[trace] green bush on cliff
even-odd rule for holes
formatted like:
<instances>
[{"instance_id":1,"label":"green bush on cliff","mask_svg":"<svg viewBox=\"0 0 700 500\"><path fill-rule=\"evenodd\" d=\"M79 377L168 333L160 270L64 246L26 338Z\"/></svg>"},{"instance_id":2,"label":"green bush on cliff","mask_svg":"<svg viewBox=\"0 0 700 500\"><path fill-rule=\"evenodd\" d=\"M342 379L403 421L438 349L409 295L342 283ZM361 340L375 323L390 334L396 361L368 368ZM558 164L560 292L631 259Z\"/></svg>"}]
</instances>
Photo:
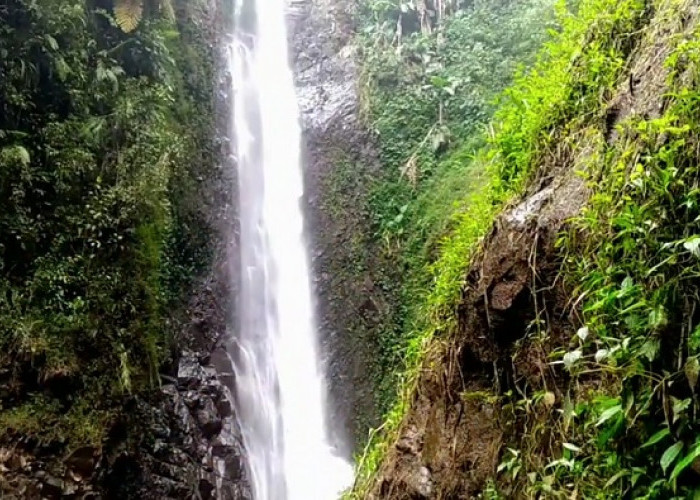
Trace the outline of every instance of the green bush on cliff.
<instances>
[{"instance_id":1,"label":"green bush on cliff","mask_svg":"<svg viewBox=\"0 0 700 500\"><path fill-rule=\"evenodd\" d=\"M572 14L562 1L559 8L560 32L551 32L552 39L541 50L533 69L521 72L513 85L502 94L485 147L470 161L463 157L459 159L472 171L485 171L484 179L475 187L470 177L464 176L460 182L474 192L453 209L442 207L451 215L449 233L441 242L436 263L429 267L429 294L417 307L425 321L422 328L411 329L406 369L401 381L400 398L389 413L381 430L371 441L360 460L356 486L350 496L361 498L367 492L388 448L396 438L398 427L409 407L421 365L427 350L433 348L435 335L446 340L455 330L456 312L467 270L481 240L501 207L524 187L537 167L539 159L558 138L553 133L564 121L598 112L601 93L612 88L618 81L634 43L629 34L637 33L647 14L645 1L583 0Z\"/></svg>"},{"instance_id":2,"label":"green bush on cliff","mask_svg":"<svg viewBox=\"0 0 700 500\"><path fill-rule=\"evenodd\" d=\"M471 158L483 142L483 129L494 109L494 97L510 82L517 67L530 64L537 49L546 38L548 29L556 27L552 0L486 2L482 1L431 17L421 29L417 6L367 0L362 5L361 25L362 77L362 100L365 119L377 136L383 168L379 178L372 179L368 210L373 223L374 239L379 242L386 268L383 286L389 290L393 301L391 315L376 336L381 372L375 375L379 404L386 411L395 399L404 359L410 355L416 334L426 327L423 305L433 275L429 268L439 253L440 242L457 222L453 214L471 192L484 182L482 168L472 168Z\"/></svg>"},{"instance_id":3,"label":"green bush on cliff","mask_svg":"<svg viewBox=\"0 0 700 500\"><path fill-rule=\"evenodd\" d=\"M658 119L635 115L621 122L616 129L621 139L608 146L590 175L597 183L588 206L560 241L561 251L566 257L564 268L575 301L580 301L584 336L576 345L562 347L554 359L576 359L569 367L573 386L595 377L601 381L594 390L576 392L571 402L573 415L569 429L559 430L562 439L575 445L575 450L546 470L525 458L523 473L532 473L533 487L545 484L560 497L576 491L584 498L698 498L696 464L700 451L697 435L698 416L697 385L700 369L700 339L696 309L700 300L698 251L700 210L698 195L698 160L700 101L699 28L683 32L682 18L694 9L693 2L672 0L649 2L660 25L650 31L654 44L665 43L669 51L653 72L668 71L664 111ZM664 40L662 30L677 34Z\"/></svg>"},{"instance_id":4,"label":"green bush on cliff","mask_svg":"<svg viewBox=\"0 0 700 500\"><path fill-rule=\"evenodd\" d=\"M168 355L169 337L163 307L180 296L179 290L203 256L196 246L204 235L194 229L196 213L182 195L211 164L209 91L211 71L202 39L187 27L187 2L175 2L181 25L152 11L131 34L124 33L112 18L111 1L13 0L0 6L0 270L0 431L88 441L100 439L112 398L158 383L158 368Z\"/></svg>"}]
</instances>

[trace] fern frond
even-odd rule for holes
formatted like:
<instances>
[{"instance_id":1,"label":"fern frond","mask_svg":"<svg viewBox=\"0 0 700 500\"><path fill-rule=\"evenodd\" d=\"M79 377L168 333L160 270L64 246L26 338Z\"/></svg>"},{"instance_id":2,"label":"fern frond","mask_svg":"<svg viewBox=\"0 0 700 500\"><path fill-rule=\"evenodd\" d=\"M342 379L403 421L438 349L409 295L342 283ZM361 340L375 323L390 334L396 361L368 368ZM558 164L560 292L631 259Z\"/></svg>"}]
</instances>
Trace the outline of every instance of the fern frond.
<instances>
[{"instance_id":1,"label":"fern frond","mask_svg":"<svg viewBox=\"0 0 700 500\"><path fill-rule=\"evenodd\" d=\"M120 28L126 33L133 31L138 25L142 18L143 12L143 0L116 0L114 9L115 19Z\"/></svg>"}]
</instances>

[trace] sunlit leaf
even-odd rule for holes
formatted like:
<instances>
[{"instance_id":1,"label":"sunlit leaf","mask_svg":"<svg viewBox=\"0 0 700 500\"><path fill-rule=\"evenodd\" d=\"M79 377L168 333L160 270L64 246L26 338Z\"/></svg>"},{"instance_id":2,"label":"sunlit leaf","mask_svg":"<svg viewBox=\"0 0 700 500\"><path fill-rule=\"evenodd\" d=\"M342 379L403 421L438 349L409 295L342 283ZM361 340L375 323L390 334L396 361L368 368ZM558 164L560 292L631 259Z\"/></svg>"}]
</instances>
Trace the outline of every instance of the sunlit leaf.
<instances>
[{"instance_id":1,"label":"sunlit leaf","mask_svg":"<svg viewBox=\"0 0 700 500\"><path fill-rule=\"evenodd\" d=\"M700 258L700 235L695 235L685 240L683 244L684 248L689 251L695 256Z\"/></svg>"},{"instance_id":2,"label":"sunlit leaf","mask_svg":"<svg viewBox=\"0 0 700 500\"><path fill-rule=\"evenodd\" d=\"M618 404L609 408L602 412L595 426L600 426L615 416L622 412L622 406Z\"/></svg>"},{"instance_id":3,"label":"sunlit leaf","mask_svg":"<svg viewBox=\"0 0 700 500\"><path fill-rule=\"evenodd\" d=\"M161 0L160 5L160 9L162 14L164 18L171 22L175 22L176 18L172 2L172 0Z\"/></svg>"},{"instance_id":4,"label":"sunlit leaf","mask_svg":"<svg viewBox=\"0 0 700 500\"><path fill-rule=\"evenodd\" d=\"M44 37L48 44L51 49L55 51L58 50L59 47L58 43L54 37L50 35L45 35L45 37Z\"/></svg>"},{"instance_id":5,"label":"sunlit leaf","mask_svg":"<svg viewBox=\"0 0 700 500\"><path fill-rule=\"evenodd\" d=\"M26 166L30 164L31 160L30 154L26 148L20 145L13 145L15 146L10 146L0 149L3 157L9 158L15 161L19 161L22 165Z\"/></svg>"},{"instance_id":6,"label":"sunlit leaf","mask_svg":"<svg viewBox=\"0 0 700 500\"><path fill-rule=\"evenodd\" d=\"M690 406L691 402L691 398L679 399L672 396L671 399L673 403L672 407L673 417L674 424L678 419Z\"/></svg>"},{"instance_id":7,"label":"sunlit leaf","mask_svg":"<svg viewBox=\"0 0 700 500\"><path fill-rule=\"evenodd\" d=\"M128 33L136 29L141 20L143 13L143 5L142 0L117 0L114 9L115 19L118 25L124 32Z\"/></svg>"},{"instance_id":8,"label":"sunlit leaf","mask_svg":"<svg viewBox=\"0 0 700 500\"><path fill-rule=\"evenodd\" d=\"M700 444L695 444L687 455L680 460L673 470L670 477L671 481L673 481L678 478L679 475L700 456Z\"/></svg>"},{"instance_id":9,"label":"sunlit leaf","mask_svg":"<svg viewBox=\"0 0 700 500\"><path fill-rule=\"evenodd\" d=\"M574 350L575 351L567 352L563 357L563 362L566 368L570 369L582 356L582 352L578 349Z\"/></svg>"},{"instance_id":10,"label":"sunlit leaf","mask_svg":"<svg viewBox=\"0 0 700 500\"><path fill-rule=\"evenodd\" d=\"M581 450L580 447L577 446L571 443L565 442L564 441L563 446L564 448L571 451L575 452L579 452Z\"/></svg>"},{"instance_id":11,"label":"sunlit leaf","mask_svg":"<svg viewBox=\"0 0 700 500\"><path fill-rule=\"evenodd\" d=\"M553 406L556 402L556 398L554 393L550 391L548 391L544 394L543 398L543 402L545 406L549 408Z\"/></svg>"},{"instance_id":12,"label":"sunlit leaf","mask_svg":"<svg viewBox=\"0 0 700 500\"><path fill-rule=\"evenodd\" d=\"M586 339L589 335L589 328L586 326L582 327L577 330L576 334L581 341L585 341Z\"/></svg>"},{"instance_id":13,"label":"sunlit leaf","mask_svg":"<svg viewBox=\"0 0 700 500\"><path fill-rule=\"evenodd\" d=\"M608 480L605 485L605 489L611 486L621 478L625 476L630 474L630 471L623 469Z\"/></svg>"},{"instance_id":14,"label":"sunlit leaf","mask_svg":"<svg viewBox=\"0 0 700 500\"><path fill-rule=\"evenodd\" d=\"M662 306L658 306L651 311L648 318L649 326L654 329L657 330L662 328L668 324L668 316L664 307Z\"/></svg>"},{"instance_id":15,"label":"sunlit leaf","mask_svg":"<svg viewBox=\"0 0 700 500\"><path fill-rule=\"evenodd\" d=\"M641 346L640 350L640 354L645 357L649 362L653 361L656 357L659 351L660 347L660 341L657 339L650 339Z\"/></svg>"}]
</instances>

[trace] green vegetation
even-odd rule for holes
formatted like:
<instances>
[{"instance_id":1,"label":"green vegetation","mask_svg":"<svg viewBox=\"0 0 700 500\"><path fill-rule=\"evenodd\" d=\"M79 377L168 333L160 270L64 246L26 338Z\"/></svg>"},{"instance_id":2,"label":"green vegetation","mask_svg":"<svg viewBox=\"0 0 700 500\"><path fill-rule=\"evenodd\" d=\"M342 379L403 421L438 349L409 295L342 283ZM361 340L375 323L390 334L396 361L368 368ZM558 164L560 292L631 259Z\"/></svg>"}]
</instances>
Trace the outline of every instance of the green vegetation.
<instances>
[{"instance_id":1,"label":"green vegetation","mask_svg":"<svg viewBox=\"0 0 700 500\"><path fill-rule=\"evenodd\" d=\"M470 6L438 14L420 28L418 7L389 2L364 2L361 17L362 31L360 40L363 57L362 98L365 119L377 136L383 168L379 176L372 178L367 208L383 266L382 285L393 301L390 314L379 331L373 333L379 354L379 373L375 374L375 385L381 411L388 411L395 400L405 361L415 356L425 329L430 325L425 306L432 277L440 275L430 270L439 252L440 242L460 221L462 210L471 192L485 182L482 169L473 169L471 158L483 142L483 128L494 109L494 100L498 92L509 84L517 66L529 63L547 36L547 29L556 26L551 1L534 0L523 2L476 2Z\"/></svg>"},{"instance_id":2,"label":"green vegetation","mask_svg":"<svg viewBox=\"0 0 700 500\"><path fill-rule=\"evenodd\" d=\"M700 333L696 311L698 299L700 211L698 188L698 121L700 106L699 28L684 32L681 20L693 6L689 1L660 1L653 4L657 26L650 27L649 38L658 42L665 28L676 35L665 40L671 52L653 71L666 75L665 111L657 119L634 115L617 126L621 138L603 149L589 175L597 187L588 207L561 238L561 252L567 256L563 270L572 287L572 297L581 304L582 325L576 340L552 356L563 361L573 380L571 387L582 386L594 376L601 381L598 388L574 392L562 418L557 420L566 449L560 459L541 465L523 455L523 473L532 473L530 488L566 498L575 490L582 498L697 498L698 491L694 470L700 450L697 438L697 384L700 371Z\"/></svg>"},{"instance_id":3,"label":"green vegetation","mask_svg":"<svg viewBox=\"0 0 700 500\"><path fill-rule=\"evenodd\" d=\"M648 5L642 0L615 1L592 0L581 2L573 14L561 3L558 10L561 32L551 32L552 39L541 50L534 68L520 73L513 86L502 94L487 143L472 162L462 160L472 171L481 170L487 172L480 188L463 202L453 214L450 234L442 243L436 263L430 267L432 278L431 291L420 307L427 324L411 336L406 372L403 380L401 397L388 416L381 432L371 441L360 462L357 485L352 495L360 498L365 494L388 448L395 441L397 428L409 407L419 370L428 350L448 341L455 331L456 309L459 304L467 270L483 236L501 207L524 188L535 173L551 161L553 146L583 130L588 123L604 123L604 108L602 102L619 83L629 57L650 14ZM551 464L544 464L539 478L534 480L543 493L568 498L583 491L578 485L571 487L571 477L560 470L585 476L591 472L578 465L569 469L565 458L573 452L565 447L563 458L555 464L562 489L556 492L549 477ZM514 449L513 456L505 456L501 471L531 480L530 470L520 462L526 454ZM590 297L591 289L600 286L601 279L582 272L573 276L572 283L585 276L591 287L582 297ZM602 483L592 483L583 498L600 496L604 483L614 475L605 473ZM598 431L600 414L593 411L593 421L587 424L588 433ZM590 257L586 265L603 265L597 257ZM601 463L610 465L609 456L601 458ZM619 259L619 253L612 252L609 259ZM572 262L584 265L574 257L572 248ZM620 491L615 491L611 496L619 499ZM590 241L606 241L600 236ZM606 213L607 207L601 207L600 214ZM462 185L471 183L465 178Z\"/></svg>"},{"instance_id":4,"label":"green vegetation","mask_svg":"<svg viewBox=\"0 0 700 500\"><path fill-rule=\"evenodd\" d=\"M430 357L455 341L467 273L498 213L554 170L575 168L591 193L587 205L557 238L558 281L568 294L573 338L558 340L540 313L508 353L516 361L526 345L542 347L554 382L498 394L480 388L461 397L492 403L507 430L499 464L483 495L487 498L698 498L698 381L700 374L700 178L697 165L700 148L700 31L695 0L620 0L460 2L428 14L422 3L364 0L361 13L362 97L364 118L377 136L382 167L378 176L355 176L356 158L339 158L322 204L333 217L344 218L350 204L334 202L371 186L356 211L371 218L371 233L348 238L349 255L378 249L373 259L347 259L344 280L377 265L377 282L393 303L373 337L378 358L374 383L386 421L372 436L359 462L358 481L349 498L365 497L412 406L422 370L437 370ZM16 434L74 445L100 442L124 396L154 387L172 346L173 324L165 318L204 261L209 236L196 208L198 181L213 175L211 87L213 79L209 49L192 15L201 6L193 1L11 0L0 8L0 440ZM632 74L636 58L652 54L642 73ZM645 82L660 80L644 94Z\"/></svg>"},{"instance_id":5,"label":"green vegetation","mask_svg":"<svg viewBox=\"0 0 700 500\"><path fill-rule=\"evenodd\" d=\"M360 462L358 479L361 492L378 466L408 406L420 365L434 333L451 329L467 262L508 192L499 180L480 166L489 159L473 160L485 139L484 126L495 109L496 94L508 85L517 68L529 64L551 28L557 26L552 1L478 2L434 20L429 31L402 32L400 42L396 33L397 17L413 19L419 14L409 7L380 2L366 4L362 42L364 48L363 99L366 118L378 136L384 170L379 179L373 179L368 208L388 271L384 286L392 290L394 301L392 313L377 338L381 371L375 384L387 418L380 431L373 436Z\"/></svg>"},{"instance_id":6,"label":"green vegetation","mask_svg":"<svg viewBox=\"0 0 700 500\"><path fill-rule=\"evenodd\" d=\"M700 124L700 31L694 21L695 2L688 0L583 0L573 14L559 6L560 31L544 46L533 69L522 72L500 98L487 144L470 163L470 169L488 171L480 188L457 209L432 271L431 291L421 309L429 324L411 338L401 396L360 461L358 483L351 497L364 497L409 406L419 371L429 351L450 340L466 272L484 234L501 207L530 184L535 176L557 165L574 162L593 193L585 210L572 222L556 243L562 264L560 273L570 294L577 332L569 342L548 353L566 388L555 395L546 386L528 394L497 394L504 417L524 424L505 450L496 474L484 492L485 498L697 498L697 465L700 455L697 433L700 328L698 324L700 236L700 205L697 168ZM637 84L629 74L633 55L645 50L664 56L653 62L644 78L665 80L664 95L641 95L636 105L645 110L645 101L664 103L657 117L633 112L609 130L611 117L625 111L610 107L615 93ZM548 325L540 319L521 342L545 342ZM575 156L585 150L585 159Z\"/></svg>"},{"instance_id":7,"label":"green vegetation","mask_svg":"<svg viewBox=\"0 0 700 500\"><path fill-rule=\"evenodd\" d=\"M163 16L157 2L145 2L141 24L126 35L114 19L110 1L54 0L11 0L0 7L0 287L0 434L17 433L78 443L99 441L120 396L159 384L158 369L168 359L172 332L166 320L166 307L176 301L196 268L204 262L207 237L193 202L199 177L208 175L213 165L211 92L212 62L203 33L193 25L193 15L202 7L198 2L174 1L176 17Z\"/></svg>"}]
</instances>

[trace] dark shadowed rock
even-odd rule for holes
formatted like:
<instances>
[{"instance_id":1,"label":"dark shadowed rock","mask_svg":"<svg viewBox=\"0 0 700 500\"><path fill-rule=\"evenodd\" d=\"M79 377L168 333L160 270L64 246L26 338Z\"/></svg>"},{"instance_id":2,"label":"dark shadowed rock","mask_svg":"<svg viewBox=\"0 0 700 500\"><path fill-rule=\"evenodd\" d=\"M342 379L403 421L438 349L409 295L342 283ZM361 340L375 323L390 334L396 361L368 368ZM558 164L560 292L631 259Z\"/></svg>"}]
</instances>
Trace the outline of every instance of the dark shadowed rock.
<instances>
[{"instance_id":1,"label":"dark shadowed rock","mask_svg":"<svg viewBox=\"0 0 700 500\"><path fill-rule=\"evenodd\" d=\"M41 489L41 495L50 498L59 498L63 495L65 483L60 479L52 476L48 476L43 479Z\"/></svg>"},{"instance_id":2,"label":"dark shadowed rock","mask_svg":"<svg viewBox=\"0 0 700 500\"><path fill-rule=\"evenodd\" d=\"M225 418L230 416L233 414L232 401L231 399L225 397L218 400L216 404L217 406L217 411L220 416Z\"/></svg>"},{"instance_id":3,"label":"dark shadowed rock","mask_svg":"<svg viewBox=\"0 0 700 500\"><path fill-rule=\"evenodd\" d=\"M84 478L90 478L95 470L96 462L99 455L99 450L94 447L81 447L72 452L65 461L66 466L73 472Z\"/></svg>"},{"instance_id":4,"label":"dark shadowed rock","mask_svg":"<svg viewBox=\"0 0 700 500\"><path fill-rule=\"evenodd\" d=\"M206 399L203 404L202 408L198 410L196 414L199 427L205 438L209 439L213 438L219 434L222 428L222 421L216 407L211 399Z\"/></svg>"},{"instance_id":5,"label":"dark shadowed rock","mask_svg":"<svg viewBox=\"0 0 700 500\"><path fill-rule=\"evenodd\" d=\"M207 478L202 478L204 479L200 479L198 489L202 499L211 499L215 498L214 495L216 490L216 486Z\"/></svg>"}]
</instances>

